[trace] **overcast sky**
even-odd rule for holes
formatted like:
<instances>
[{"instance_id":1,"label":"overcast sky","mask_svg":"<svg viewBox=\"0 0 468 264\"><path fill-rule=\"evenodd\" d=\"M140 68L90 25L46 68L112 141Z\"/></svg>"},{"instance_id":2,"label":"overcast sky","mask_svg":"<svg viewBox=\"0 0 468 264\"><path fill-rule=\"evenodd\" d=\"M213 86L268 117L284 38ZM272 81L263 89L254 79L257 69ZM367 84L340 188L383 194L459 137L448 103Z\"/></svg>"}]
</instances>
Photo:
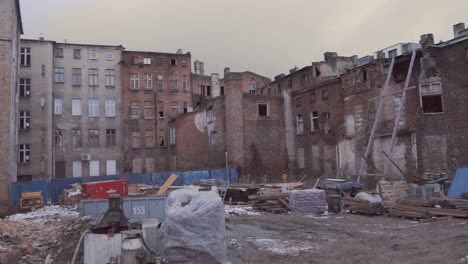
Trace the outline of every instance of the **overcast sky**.
<instances>
[{"instance_id":1,"label":"overcast sky","mask_svg":"<svg viewBox=\"0 0 468 264\"><path fill-rule=\"evenodd\" d=\"M41 35L50 40L72 42L77 43L122 45L128 50L176 52L178 48L191 52L193 61L197 59L205 62L205 73L221 72L228 66L234 71L250 70L271 78L279 73L285 73L296 65L302 67L323 59L323 53L327 51L336 51L340 55L356 55L360 57L399 42L418 42L420 34L433 33L436 41L449 39L453 37L452 25L461 22L468 22L468 0L329 0L325 1L307 0L108 0L20 0L25 38L37 38Z\"/></svg>"}]
</instances>

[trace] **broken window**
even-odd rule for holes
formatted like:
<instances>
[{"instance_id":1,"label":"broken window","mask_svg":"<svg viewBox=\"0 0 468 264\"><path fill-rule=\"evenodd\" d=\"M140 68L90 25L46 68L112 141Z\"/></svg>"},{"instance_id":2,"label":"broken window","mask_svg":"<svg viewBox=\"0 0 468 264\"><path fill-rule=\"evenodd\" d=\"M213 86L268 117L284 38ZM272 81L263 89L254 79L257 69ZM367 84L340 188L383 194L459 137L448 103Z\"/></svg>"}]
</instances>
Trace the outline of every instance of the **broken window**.
<instances>
[{"instance_id":1,"label":"broken window","mask_svg":"<svg viewBox=\"0 0 468 264\"><path fill-rule=\"evenodd\" d=\"M153 87L153 83L152 74L145 74L145 85L144 89L151 90Z\"/></svg>"},{"instance_id":2,"label":"broken window","mask_svg":"<svg viewBox=\"0 0 468 264\"><path fill-rule=\"evenodd\" d=\"M250 83L249 86L249 93L251 94L255 94L256 92L256 84L254 83Z\"/></svg>"},{"instance_id":3,"label":"broken window","mask_svg":"<svg viewBox=\"0 0 468 264\"><path fill-rule=\"evenodd\" d=\"M302 98L303 97L299 96L295 98L295 106L297 107L301 107L302 105Z\"/></svg>"},{"instance_id":4,"label":"broken window","mask_svg":"<svg viewBox=\"0 0 468 264\"><path fill-rule=\"evenodd\" d=\"M164 118L164 105L163 101L159 101L158 103L159 113L159 118Z\"/></svg>"},{"instance_id":5,"label":"broken window","mask_svg":"<svg viewBox=\"0 0 468 264\"><path fill-rule=\"evenodd\" d=\"M267 105L268 104L258 104L258 115L261 116L268 116Z\"/></svg>"},{"instance_id":6,"label":"broken window","mask_svg":"<svg viewBox=\"0 0 468 264\"><path fill-rule=\"evenodd\" d=\"M206 92L205 87L205 85L201 85L201 92L200 90L201 94L201 95L205 95L205 90Z\"/></svg>"},{"instance_id":7,"label":"broken window","mask_svg":"<svg viewBox=\"0 0 468 264\"><path fill-rule=\"evenodd\" d=\"M330 118L330 113L326 112L322 114L323 128L323 130L325 134L329 134L331 133Z\"/></svg>"},{"instance_id":8,"label":"broken window","mask_svg":"<svg viewBox=\"0 0 468 264\"><path fill-rule=\"evenodd\" d=\"M296 123L297 135L301 135L304 134L304 122L302 114L300 114L296 116Z\"/></svg>"},{"instance_id":9,"label":"broken window","mask_svg":"<svg viewBox=\"0 0 468 264\"><path fill-rule=\"evenodd\" d=\"M172 67L176 67L177 65L177 60L175 59L171 59L170 62L170 66Z\"/></svg>"},{"instance_id":10,"label":"broken window","mask_svg":"<svg viewBox=\"0 0 468 264\"><path fill-rule=\"evenodd\" d=\"M362 73L362 80L365 81L367 80L367 70L363 70Z\"/></svg>"},{"instance_id":11,"label":"broken window","mask_svg":"<svg viewBox=\"0 0 468 264\"><path fill-rule=\"evenodd\" d=\"M154 119L154 107L152 102L148 101L144 102L144 118L147 119Z\"/></svg>"},{"instance_id":12,"label":"broken window","mask_svg":"<svg viewBox=\"0 0 468 264\"><path fill-rule=\"evenodd\" d=\"M318 77L321 75L321 70L320 72L319 68L315 67L315 76Z\"/></svg>"},{"instance_id":13,"label":"broken window","mask_svg":"<svg viewBox=\"0 0 468 264\"><path fill-rule=\"evenodd\" d=\"M89 129L88 132L88 147L98 147L99 145L99 130L97 129Z\"/></svg>"},{"instance_id":14,"label":"broken window","mask_svg":"<svg viewBox=\"0 0 468 264\"><path fill-rule=\"evenodd\" d=\"M224 95L224 86L220 86L220 94L223 95Z\"/></svg>"},{"instance_id":15,"label":"broken window","mask_svg":"<svg viewBox=\"0 0 468 264\"><path fill-rule=\"evenodd\" d=\"M62 130L58 129L56 130L55 131L55 146L58 147L62 147L63 145L63 137Z\"/></svg>"},{"instance_id":16,"label":"broken window","mask_svg":"<svg viewBox=\"0 0 468 264\"><path fill-rule=\"evenodd\" d=\"M206 86L206 94L207 96L211 96L211 86Z\"/></svg>"},{"instance_id":17,"label":"broken window","mask_svg":"<svg viewBox=\"0 0 468 264\"><path fill-rule=\"evenodd\" d=\"M72 147L75 148L80 148L81 146L81 141L82 143L81 136L81 129L72 129Z\"/></svg>"},{"instance_id":18,"label":"broken window","mask_svg":"<svg viewBox=\"0 0 468 264\"><path fill-rule=\"evenodd\" d=\"M150 148L154 147L154 140L153 131L152 129L149 129L145 130L145 147Z\"/></svg>"},{"instance_id":19,"label":"broken window","mask_svg":"<svg viewBox=\"0 0 468 264\"><path fill-rule=\"evenodd\" d=\"M165 136L159 136L159 146L161 147L165 147Z\"/></svg>"},{"instance_id":20,"label":"broken window","mask_svg":"<svg viewBox=\"0 0 468 264\"><path fill-rule=\"evenodd\" d=\"M310 127L311 131L311 132L315 132L318 131L318 113L315 111L313 112L310 113L311 129Z\"/></svg>"},{"instance_id":21,"label":"broken window","mask_svg":"<svg viewBox=\"0 0 468 264\"><path fill-rule=\"evenodd\" d=\"M23 130L25 129L29 129L30 127L30 112L28 111L20 111L19 120L19 128Z\"/></svg>"},{"instance_id":22,"label":"broken window","mask_svg":"<svg viewBox=\"0 0 468 264\"><path fill-rule=\"evenodd\" d=\"M137 73L132 73L130 77L130 89L133 90L138 90L139 88L139 77Z\"/></svg>"},{"instance_id":23,"label":"broken window","mask_svg":"<svg viewBox=\"0 0 468 264\"><path fill-rule=\"evenodd\" d=\"M138 130L133 130L132 133L132 148L140 148L141 144L140 131Z\"/></svg>"},{"instance_id":24,"label":"broken window","mask_svg":"<svg viewBox=\"0 0 468 264\"><path fill-rule=\"evenodd\" d=\"M183 102L183 113L187 113L188 111L188 103L187 102Z\"/></svg>"},{"instance_id":25,"label":"broken window","mask_svg":"<svg viewBox=\"0 0 468 264\"><path fill-rule=\"evenodd\" d=\"M30 66L31 64L31 49L29 48L21 48L20 51L20 65L23 66Z\"/></svg>"},{"instance_id":26,"label":"broken window","mask_svg":"<svg viewBox=\"0 0 468 264\"><path fill-rule=\"evenodd\" d=\"M316 102L316 95L315 91L311 92L310 93L310 103L312 104Z\"/></svg>"},{"instance_id":27,"label":"broken window","mask_svg":"<svg viewBox=\"0 0 468 264\"><path fill-rule=\"evenodd\" d=\"M115 146L116 144L116 130L114 129L106 129L106 146Z\"/></svg>"},{"instance_id":28,"label":"broken window","mask_svg":"<svg viewBox=\"0 0 468 264\"><path fill-rule=\"evenodd\" d=\"M139 102L131 102L130 114L130 118L135 119L139 118L140 116L140 106Z\"/></svg>"},{"instance_id":29,"label":"broken window","mask_svg":"<svg viewBox=\"0 0 468 264\"><path fill-rule=\"evenodd\" d=\"M24 97L26 96L30 96L31 92L31 79L21 78L20 81L20 96Z\"/></svg>"},{"instance_id":30,"label":"broken window","mask_svg":"<svg viewBox=\"0 0 468 264\"><path fill-rule=\"evenodd\" d=\"M30 145L28 144L20 144L19 147L19 162L21 163L25 163L30 162Z\"/></svg>"},{"instance_id":31,"label":"broken window","mask_svg":"<svg viewBox=\"0 0 468 264\"><path fill-rule=\"evenodd\" d=\"M433 82L435 83L423 84L420 86L421 104L422 109L423 113L443 113L442 91L441 84L440 82Z\"/></svg>"},{"instance_id":32,"label":"broken window","mask_svg":"<svg viewBox=\"0 0 468 264\"><path fill-rule=\"evenodd\" d=\"M321 90L321 96L322 100L327 100L328 98L328 90L329 89L325 88Z\"/></svg>"}]
</instances>

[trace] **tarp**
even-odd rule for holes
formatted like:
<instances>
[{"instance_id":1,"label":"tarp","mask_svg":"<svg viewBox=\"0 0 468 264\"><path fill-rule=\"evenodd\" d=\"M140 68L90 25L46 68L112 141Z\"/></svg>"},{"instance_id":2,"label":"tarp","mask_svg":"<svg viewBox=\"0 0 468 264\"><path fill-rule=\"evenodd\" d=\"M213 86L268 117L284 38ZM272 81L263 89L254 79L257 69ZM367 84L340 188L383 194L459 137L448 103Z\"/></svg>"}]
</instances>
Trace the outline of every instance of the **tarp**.
<instances>
[{"instance_id":1,"label":"tarp","mask_svg":"<svg viewBox=\"0 0 468 264\"><path fill-rule=\"evenodd\" d=\"M456 173L453 179L447 196L450 197L455 198L459 198L460 194L465 193L463 192L468 192L468 167L462 167L457 169Z\"/></svg>"}]
</instances>

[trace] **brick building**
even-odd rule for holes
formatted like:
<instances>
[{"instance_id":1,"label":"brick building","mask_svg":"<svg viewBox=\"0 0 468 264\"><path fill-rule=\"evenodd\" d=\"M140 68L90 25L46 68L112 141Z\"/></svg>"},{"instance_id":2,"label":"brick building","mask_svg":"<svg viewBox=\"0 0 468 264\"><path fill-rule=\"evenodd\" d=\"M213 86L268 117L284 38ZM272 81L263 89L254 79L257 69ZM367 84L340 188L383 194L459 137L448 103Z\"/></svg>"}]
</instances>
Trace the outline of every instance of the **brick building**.
<instances>
[{"instance_id":1,"label":"brick building","mask_svg":"<svg viewBox=\"0 0 468 264\"><path fill-rule=\"evenodd\" d=\"M124 51L122 61L122 94L123 134L125 140L123 146L125 164L124 171L133 173L150 172L170 170L169 159L170 155L167 141L169 132L166 128L169 121L179 114L192 111L192 102L191 57L190 53L184 54L180 51L176 53L144 52L136 51Z\"/></svg>"},{"instance_id":2,"label":"brick building","mask_svg":"<svg viewBox=\"0 0 468 264\"><path fill-rule=\"evenodd\" d=\"M18 66L28 67L28 51L19 48L20 36L23 32L19 0L6 0L0 2L0 95L0 104L1 108L0 115L0 148L2 151L0 162L0 212L7 208L9 199L9 183L16 180L16 170L18 142L17 138L18 116L17 106L18 92L18 75L19 71Z\"/></svg>"}]
</instances>

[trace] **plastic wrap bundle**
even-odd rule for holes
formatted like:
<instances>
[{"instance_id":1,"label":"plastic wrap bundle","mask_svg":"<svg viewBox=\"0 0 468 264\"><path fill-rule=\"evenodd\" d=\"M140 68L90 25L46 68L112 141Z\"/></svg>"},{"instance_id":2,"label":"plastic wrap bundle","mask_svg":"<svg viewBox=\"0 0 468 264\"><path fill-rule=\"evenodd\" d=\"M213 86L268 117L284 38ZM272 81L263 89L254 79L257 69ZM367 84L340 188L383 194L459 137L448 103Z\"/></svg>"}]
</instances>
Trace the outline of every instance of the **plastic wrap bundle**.
<instances>
[{"instance_id":1,"label":"plastic wrap bundle","mask_svg":"<svg viewBox=\"0 0 468 264\"><path fill-rule=\"evenodd\" d=\"M291 211L296 213L313 214L319 214L324 213L327 209L326 194L324 190L312 189L306 190L294 190L289 192L290 206Z\"/></svg>"},{"instance_id":2,"label":"plastic wrap bundle","mask_svg":"<svg viewBox=\"0 0 468 264\"><path fill-rule=\"evenodd\" d=\"M205 191L200 192L196 189L181 189L171 192L167 199L166 210L166 218L159 231L159 247L163 258L170 263L226 263L225 225L224 210L224 206L220 197L216 191Z\"/></svg>"}]
</instances>

